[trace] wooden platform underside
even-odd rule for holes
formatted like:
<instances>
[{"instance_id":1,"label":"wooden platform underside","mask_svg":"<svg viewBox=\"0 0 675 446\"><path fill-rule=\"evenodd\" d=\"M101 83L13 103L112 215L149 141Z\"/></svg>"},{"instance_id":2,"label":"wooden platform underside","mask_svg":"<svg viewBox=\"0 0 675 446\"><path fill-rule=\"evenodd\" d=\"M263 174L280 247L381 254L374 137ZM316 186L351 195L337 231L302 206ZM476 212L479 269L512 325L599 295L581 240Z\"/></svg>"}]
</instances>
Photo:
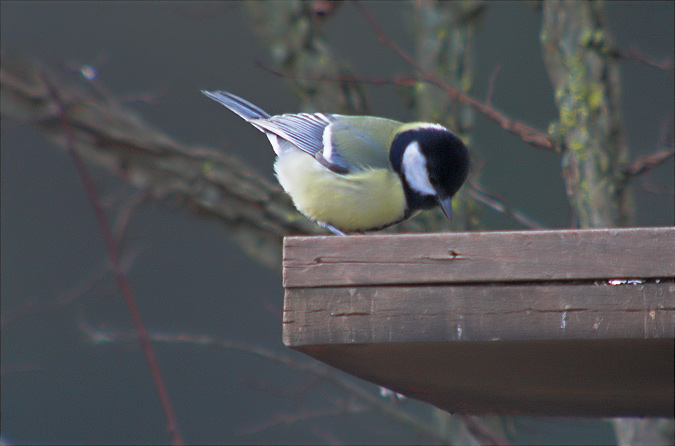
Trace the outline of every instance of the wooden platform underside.
<instances>
[{"instance_id":1,"label":"wooden platform underside","mask_svg":"<svg viewBox=\"0 0 675 446\"><path fill-rule=\"evenodd\" d=\"M674 395L675 281L675 228L637 228L629 229L331 237L296 237L285 240L284 279L286 288L283 337L285 344L356 376L450 411L466 413L525 413L555 415L622 416L672 416Z\"/></svg>"}]
</instances>

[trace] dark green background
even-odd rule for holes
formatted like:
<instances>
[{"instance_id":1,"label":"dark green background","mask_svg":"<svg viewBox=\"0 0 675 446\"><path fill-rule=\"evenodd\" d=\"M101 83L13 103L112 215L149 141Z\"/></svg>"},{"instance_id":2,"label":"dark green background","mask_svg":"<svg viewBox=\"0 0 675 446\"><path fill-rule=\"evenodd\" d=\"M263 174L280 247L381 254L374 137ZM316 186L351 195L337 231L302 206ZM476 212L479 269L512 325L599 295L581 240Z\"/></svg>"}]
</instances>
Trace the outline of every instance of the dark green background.
<instances>
[{"instance_id":1,"label":"dark green background","mask_svg":"<svg viewBox=\"0 0 675 446\"><path fill-rule=\"evenodd\" d=\"M78 329L78 319L122 329L132 325L121 298L109 280L63 310L16 312L28 301L41 308L84 280L107 260L100 233L70 158L26 124L2 120L2 431L3 439L19 443L167 443L163 416L142 353L133 344L91 345ZM297 112L297 102L281 80L254 66L270 60L238 3L1 2L2 44L62 63L84 64L106 59L98 79L119 98L161 90L158 104L129 103L150 122L184 143L208 145L239 156L260 173L272 179L273 154L264 137L233 115L198 93L200 89L229 89L272 113ZM148 205L135 215L130 228L131 246L144 249L128 276L148 329L210 334L264 346L290 354L280 343L282 292L280 271L266 269L246 256L218 225L194 218L172 202ZM331 387L251 355L188 345L154 345L184 437L188 443L412 443L424 440L374 413L325 417L242 435L243 431L278 415L332 407L326 399L346 397ZM492 103L509 115L545 130L557 113L539 50L539 16L527 3L491 2L477 41L477 76L473 95L484 98L491 73L500 66ZM474 144L484 159L482 184L546 226L564 228L571 222L557 156L535 150L478 116ZM664 121L673 132L673 75L630 62L622 62L624 120L633 156L654 152ZM608 21L620 48L636 46L655 57L673 56L673 2L608 2ZM383 77L411 71L379 43L361 16L347 3L325 24L327 39L339 56L352 61L359 75ZM519 442L613 442L611 429L598 421L519 418ZM637 226L673 225L673 159L649 176L649 182L668 191L664 194L646 193L636 180ZM405 4L380 2L368 4L390 36L411 52ZM414 119L392 87L371 87L372 113L403 120ZM93 169L100 193L119 197L126 189L117 181ZM492 229L521 227L486 209L484 223ZM428 406L408 400L402 402L426 417Z\"/></svg>"}]
</instances>

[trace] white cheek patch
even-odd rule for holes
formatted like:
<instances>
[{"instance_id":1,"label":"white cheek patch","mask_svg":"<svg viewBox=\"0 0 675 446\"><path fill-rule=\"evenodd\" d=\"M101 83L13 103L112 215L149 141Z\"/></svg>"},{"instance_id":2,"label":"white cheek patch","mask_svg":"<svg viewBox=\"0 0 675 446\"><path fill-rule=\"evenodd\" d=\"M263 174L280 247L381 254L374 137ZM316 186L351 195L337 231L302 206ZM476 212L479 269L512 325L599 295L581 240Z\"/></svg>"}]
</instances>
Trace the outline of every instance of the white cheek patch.
<instances>
[{"instance_id":1,"label":"white cheek patch","mask_svg":"<svg viewBox=\"0 0 675 446\"><path fill-rule=\"evenodd\" d=\"M429 182L426 159L420 151L419 145L417 141L412 141L406 148L403 155L402 168L406 181L411 188L422 195L436 195L436 192Z\"/></svg>"}]
</instances>

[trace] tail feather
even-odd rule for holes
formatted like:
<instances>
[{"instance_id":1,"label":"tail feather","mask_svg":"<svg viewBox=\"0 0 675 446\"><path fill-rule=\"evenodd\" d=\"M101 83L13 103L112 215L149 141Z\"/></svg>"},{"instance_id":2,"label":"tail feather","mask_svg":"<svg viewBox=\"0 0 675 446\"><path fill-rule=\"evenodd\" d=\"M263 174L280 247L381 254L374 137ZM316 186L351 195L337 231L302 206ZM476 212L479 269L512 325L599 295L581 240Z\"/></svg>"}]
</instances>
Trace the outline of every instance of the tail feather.
<instances>
[{"instance_id":1,"label":"tail feather","mask_svg":"<svg viewBox=\"0 0 675 446\"><path fill-rule=\"evenodd\" d=\"M208 97L220 103L247 121L258 119L265 119L271 117L271 115L249 102L233 94L223 91L210 91L202 90L201 92Z\"/></svg>"}]
</instances>

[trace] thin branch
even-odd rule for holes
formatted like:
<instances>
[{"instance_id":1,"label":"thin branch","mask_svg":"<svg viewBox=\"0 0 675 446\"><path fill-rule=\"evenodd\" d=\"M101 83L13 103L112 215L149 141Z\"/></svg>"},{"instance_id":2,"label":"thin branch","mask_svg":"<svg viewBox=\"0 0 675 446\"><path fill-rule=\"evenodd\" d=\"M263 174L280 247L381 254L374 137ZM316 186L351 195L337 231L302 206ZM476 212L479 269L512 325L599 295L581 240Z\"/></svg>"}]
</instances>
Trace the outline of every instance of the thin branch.
<instances>
[{"instance_id":1,"label":"thin branch","mask_svg":"<svg viewBox=\"0 0 675 446\"><path fill-rule=\"evenodd\" d=\"M497 65L494 70L490 77L489 82L488 92L487 92L485 101L486 105L490 105L491 103L492 98L497 77L501 67L500 65Z\"/></svg>"},{"instance_id":2,"label":"thin branch","mask_svg":"<svg viewBox=\"0 0 675 446\"><path fill-rule=\"evenodd\" d=\"M482 440L483 444L500 445L507 445L511 443L500 433L490 426L482 419L476 416L462 416L462 418L473 435Z\"/></svg>"},{"instance_id":3,"label":"thin branch","mask_svg":"<svg viewBox=\"0 0 675 446\"><path fill-rule=\"evenodd\" d=\"M198 335L181 332L175 333L169 332L149 331L149 336L152 341L156 342L192 344L202 346L210 346L247 353L282 364L290 369L309 373L320 377L333 384L359 399L382 415L413 430L418 433L435 441L447 442L451 439L444 432L440 432L424 420L413 415L389 403L335 370L317 361L300 361L287 354L279 353L260 346L207 335ZM134 342L137 338L137 334L132 331L126 331L95 327L82 320L79 323L80 328L93 343L124 342Z\"/></svg>"},{"instance_id":4,"label":"thin branch","mask_svg":"<svg viewBox=\"0 0 675 446\"><path fill-rule=\"evenodd\" d=\"M128 228L132 216L149 197L148 191L143 191L134 195L123 204L117 215L113 230L113 234L118 245L121 245Z\"/></svg>"},{"instance_id":5,"label":"thin branch","mask_svg":"<svg viewBox=\"0 0 675 446\"><path fill-rule=\"evenodd\" d=\"M43 306L35 309L43 313L59 309L71 304L85 295L102 282L108 275L111 269L108 260L98 268L83 279L82 279L68 290L61 293L53 304ZM131 269L133 263L140 255L144 250L144 248L137 248L121 255L120 262L120 268L123 274L127 274ZM109 294L101 292L100 294L103 295Z\"/></svg>"},{"instance_id":6,"label":"thin branch","mask_svg":"<svg viewBox=\"0 0 675 446\"><path fill-rule=\"evenodd\" d=\"M227 228L230 236L250 255L267 266L280 268L282 240L284 235L326 233L295 210L290 198L277 186L267 181L230 153L202 147L190 147L182 144L161 131L149 125L132 112L121 107L116 100L91 94L91 89L82 89L79 77L53 75L63 83L52 83L52 87L68 106L63 112L67 115L77 151L87 163L99 166L118 176L129 184L145 191L151 199L173 199L195 213L216 220ZM3 53L0 77L3 95L1 113L3 118L10 118L30 124L57 144L64 146L66 138L62 119L54 112L57 108L39 72L53 74L41 61Z\"/></svg>"},{"instance_id":7,"label":"thin branch","mask_svg":"<svg viewBox=\"0 0 675 446\"><path fill-rule=\"evenodd\" d=\"M277 77L291 79L298 79L316 81L336 82L360 84L383 85L390 85L408 87L413 87L418 83L424 81L416 77L408 75L400 75L393 78L385 77L362 77L342 74L337 76L321 75L317 76L303 75L277 70L266 65L259 61L255 61L255 65L261 69Z\"/></svg>"},{"instance_id":8,"label":"thin branch","mask_svg":"<svg viewBox=\"0 0 675 446\"><path fill-rule=\"evenodd\" d=\"M366 7L354 1L353 4L365 18L374 30L380 41L403 59L420 73L420 77L402 76L394 79L380 78L363 78L343 75L335 76L319 75L321 76L301 75L294 73L288 73L272 69L258 62L257 65L275 75L279 77L315 81L388 85L411 86L418 82L426 82L443 90L454 99L467 105L497 123L505 130L518 136L526 142L534 147L548 151L558 151L547 134L525 123L511 119L498 110L486 103L481 102L475 99L444 81L434 74L426 71L409 55L385 35L374 17Z\"/></svg>"},{"instance_id":9,"label":"thin branch","mask_svg":"<svg viewBox=\"0 0 675 446\"><path fill-rule=\"evenodd\" d=\"M238 434L253 434L279 425L288 426L294 423L322 417L332 417L340 415L360 413L371 410L368 407L351 402L347 404L338 406L333 408L311 410L295 413L281 413L274 416L269 420L247 428L240 430Z\"/></svg>"},{"instance_id":10,"label":"thin branch","mask_svg":"<svg viewBox=\"0 0 675 446\"><path fill-rule=\"evenodd\" d=\"M434 74L428 72L386 35L371 12L362 4L362 3L352 2L351 4L357 9L373 29L381 43L390 49L421 74L420 79L442 89L454 99L469 106L498 124L505 130L516 135L534 147L548 151L555 151L559 150L553 143L548 134L522 122L511 119L501 112L485 103L479 101L475 99L444 81Z\"/></svg>"},{"instance_id":11,"label":"thin branch","mask_svg":"<svg viewBox=\"0 0 675 446\"><path fill-rule=\"evenodd\" d=\"M539 223L518 210L513 208L500 199L489 193L477 184L473 179L468 179L467 191L470 196L487 207L501 213L503 213L517 221L527 228L538 230L546 229L547 227Z\"/></svg>"},{"instance_id":12,"label":"thin branch","mask_svg":"<svg viewBox=\"0 0 675 446\"><path fill-rule=\"evenodd\" d=\"M645 156L628 165L623 167L622 170L628 179L642 174L662 164L675 154L675 149L668 149Z\"/></svg>"},{"instance_id":13,"label":"thin branch","mask_svg":"<svg viewBox=\"0 0 675 446\"><path fill-rule=\"evenodd\" d=\"M673 57L668 57L661 60L643 54L640 50L636 49L625 50L618 48L609 48L606 53L611 57L628 60L643 64L664 71L674 71Z\"/></svg>"},{"instance_id":14,"label":"thin branch","mask_svg":"<svg viewBox=\"0 0 675 446\"><path fill-rule=\"evenodd\" d=\"M623 178L620 186L625 187L628 181L635 177L647 172L659 166L672 157L675 153L672 131L672 115L665 118L662 123L658 141L656 147L670 147L670 149L666 149L643 157L628 165L622 167ZM658 193L665 192L648 184L643 177L643 182L642 189L647 192ZM668 191L673 194L672 190Z\"/></svg>"},{"instance_id":15,"label":"thin branch","mask_svg":"<svg viewBox=\"0 0 675 446\"><path fill-rule=\"evenodd\" d=\"M64 143L72 159L95 213L97 221L105 242L114 277L123 296L137 332L157 392L167 421L167 431L172 439L174 445L184 445L181 434L178 428L167 390L146 329L143 322L130 286L121 266L120 258L112 230L109 224L92 180L88 173L85 165L75 148L75 135L66 112L66 107L57 89L44 77L44 83L49 91L49 95L57 108L57 114L60 118L64 133L65 139Z\"/></svg>"}]
</instances>

